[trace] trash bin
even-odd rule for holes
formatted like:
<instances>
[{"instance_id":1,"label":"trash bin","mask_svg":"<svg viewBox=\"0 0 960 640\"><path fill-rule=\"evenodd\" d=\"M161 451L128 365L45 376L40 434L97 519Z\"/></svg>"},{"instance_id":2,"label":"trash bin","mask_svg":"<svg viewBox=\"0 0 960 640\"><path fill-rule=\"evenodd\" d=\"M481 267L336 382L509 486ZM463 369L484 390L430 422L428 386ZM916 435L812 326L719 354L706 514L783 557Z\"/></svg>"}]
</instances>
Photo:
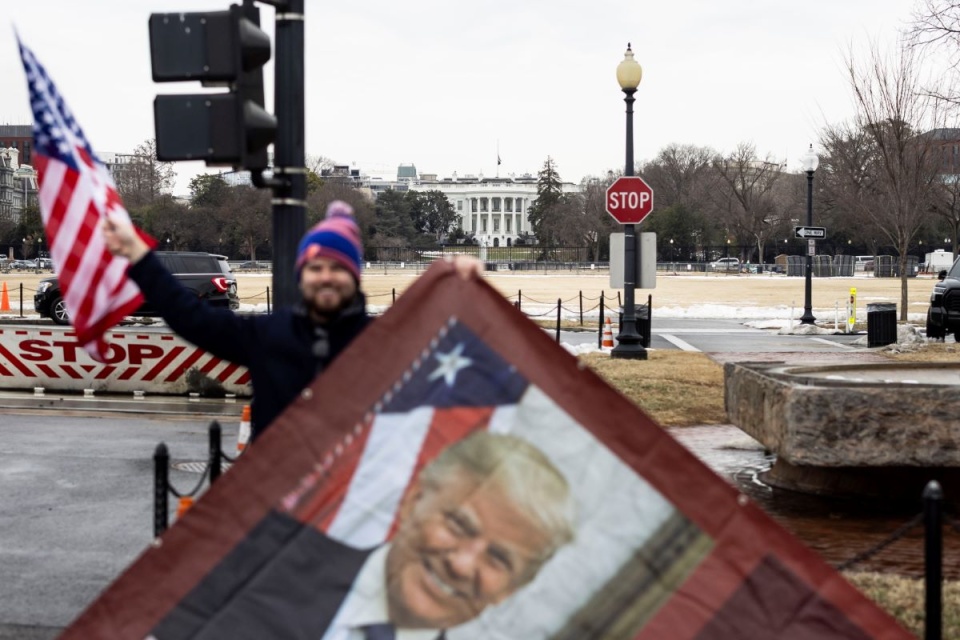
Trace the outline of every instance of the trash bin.
<instances>
[{"instance_id":1,"label":"trash bin","mask_svg":"<svg viewBox=\"0 0 960 640\"><path fill-rule=\"evenodd\" d=\"M897 343L897 326L896 303L867 303L867 325L868 347L882 346Z\"/></svg>"},{"instance_id":2,"label":"trash bin","mask_svg":"<svg viewBox=\"0 0 960 640\"><path fill-rule=\"evenodd\" d=\"M648 305L635 305L635 309L636 325L637 331L641 338L641 344L644 348L648 348L650 344L651 334L651 321ZM618 326L620 331L622 331L623 323L623 318L624 308L620 306L619 313L619 322Z\"/></svg>"}]
</instances>

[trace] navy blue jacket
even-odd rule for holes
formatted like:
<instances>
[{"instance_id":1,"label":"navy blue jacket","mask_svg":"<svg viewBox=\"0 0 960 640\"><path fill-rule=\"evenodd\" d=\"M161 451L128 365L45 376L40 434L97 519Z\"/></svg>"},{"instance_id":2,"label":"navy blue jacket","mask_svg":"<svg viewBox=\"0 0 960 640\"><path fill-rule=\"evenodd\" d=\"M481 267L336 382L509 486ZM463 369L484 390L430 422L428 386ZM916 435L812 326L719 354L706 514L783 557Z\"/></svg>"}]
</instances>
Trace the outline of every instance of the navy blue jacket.
<instances>
[{"instance_id":1,"label":"navy blue jacket","mask_svg":"<svg viewBox=\"0 0 960 640\"><path fill-rule=\"evenodd\" d=\"M254 394L252 405L252 438L256 438L295 398L371 321L365 310L365 298L359 291L353 303L331 322L322 326L313 323L302 305L291 308L279 308L269 315L239 315L225 308L216 308L201 300L190 290L184 287L171 275L151 251L128 272L154 308L158 309L167 324L182 338L211 354L247 368L250 373Z\"/></svg>"}]
</instances>

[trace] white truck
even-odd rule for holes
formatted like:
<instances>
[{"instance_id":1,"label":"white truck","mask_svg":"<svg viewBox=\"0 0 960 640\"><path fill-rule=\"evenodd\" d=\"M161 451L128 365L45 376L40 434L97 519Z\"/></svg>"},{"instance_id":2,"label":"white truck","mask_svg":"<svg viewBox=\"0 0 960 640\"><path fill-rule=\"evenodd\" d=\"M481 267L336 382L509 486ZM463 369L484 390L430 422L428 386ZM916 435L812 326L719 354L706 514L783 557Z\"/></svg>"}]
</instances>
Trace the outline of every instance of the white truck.
<instances>
[{"instance_id":1,"label":"white truck","mask_svg":"<svg viewBox=\"0 0 960 640\"><path fill-rule=\"evenodd\" d=\"M925 255L924 270L930 273L938 273L942 270L950 269L954 262L954 257L953 253L942 249L938 249Z\"/></svg>"}]
</instances>

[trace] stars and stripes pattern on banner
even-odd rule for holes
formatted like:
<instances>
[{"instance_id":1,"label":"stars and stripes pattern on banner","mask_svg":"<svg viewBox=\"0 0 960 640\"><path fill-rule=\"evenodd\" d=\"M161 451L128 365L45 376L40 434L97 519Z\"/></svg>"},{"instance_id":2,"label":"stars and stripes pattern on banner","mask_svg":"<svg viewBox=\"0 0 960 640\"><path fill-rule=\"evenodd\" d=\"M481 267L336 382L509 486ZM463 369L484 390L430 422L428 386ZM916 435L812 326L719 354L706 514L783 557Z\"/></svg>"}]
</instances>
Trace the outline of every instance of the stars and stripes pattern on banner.
<instances>
[{"instance_id":1,"label":"stars and stripes pattern on banner","mask_svg":"<svg viewBox=\"0 0 960 640\"><path fill-rule=\"evenodd\" d=\"M96 360L103 362L108 356L104 333L139 307L143 300L142 294L126 274L128 261L110 255L99 227L104 216L129 220L109 171L96 156L77 122L42 65L38 62L32 51L20 42L20 52L27 79L34 121L33 128L35 164L39 175L39 202L48 244L59 279L65 303L79 343ZM151 238L147 244L156 245Z\"/></svg>"},{"instance_id":2,"label":"stars and stripes pattern on banner","mask_svg":"<svg viewBox=\"0 0 960 640\"><path fill-rule=\"evenodd\" d=\"M318 467L316 474L285 498L282 505L300 520L320 529L336 540L357 548L371 548L389 540L395 531L399 506L419 471L443 449L479 429L502 431L501 425L511 425L516 406L529 386L527 380L462 325L454 324L441 334L380 404L335 451L333 457Z\"/></svg>"}]
</instances>

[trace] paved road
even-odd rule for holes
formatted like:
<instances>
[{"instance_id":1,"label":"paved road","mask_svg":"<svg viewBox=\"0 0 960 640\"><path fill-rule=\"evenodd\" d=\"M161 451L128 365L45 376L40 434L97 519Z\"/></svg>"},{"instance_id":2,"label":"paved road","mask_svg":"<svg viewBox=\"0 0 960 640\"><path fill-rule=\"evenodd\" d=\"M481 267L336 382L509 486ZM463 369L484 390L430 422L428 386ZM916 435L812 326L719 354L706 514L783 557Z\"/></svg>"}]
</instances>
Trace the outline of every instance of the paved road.
<instances>
[{"instance_id":1,"label":"paved road","mask_svg":"<svg viewBox=\"0 0 960 640\"><path fill-rule=\"evenodd\" d=\"M178 418L174 416L134 417L121 414L98 414L39 410L0 410L0 487L0 564L4 578L0 582L0 640L36 640L53 638L150 543L152 536L152 454L159 441L167 442L173 460L202 460L206 456L208 420L200 416ZM173 484L186 491L197 482L199 475L175 470L170 473ZM225 443L235 443L238 422L221 415Z\"/></svg>"},{"instance_id":2,"label":"paved road","mask_svg":"<svg viewBox=\"0 0 960 640\"><path fill-rule=\"evenodd\" d=\"M832 352L853 350L865 348L852 343L864 336L858 335L778 335L776 330L751 328L744 325L745 320L727 319L659 319L653 318L650 349L676 349L711 353L734 352ZM591 332L561 331L561 342L573 345L586 344L597 345L597 333Z\"/></svg>"}]
</instances>

